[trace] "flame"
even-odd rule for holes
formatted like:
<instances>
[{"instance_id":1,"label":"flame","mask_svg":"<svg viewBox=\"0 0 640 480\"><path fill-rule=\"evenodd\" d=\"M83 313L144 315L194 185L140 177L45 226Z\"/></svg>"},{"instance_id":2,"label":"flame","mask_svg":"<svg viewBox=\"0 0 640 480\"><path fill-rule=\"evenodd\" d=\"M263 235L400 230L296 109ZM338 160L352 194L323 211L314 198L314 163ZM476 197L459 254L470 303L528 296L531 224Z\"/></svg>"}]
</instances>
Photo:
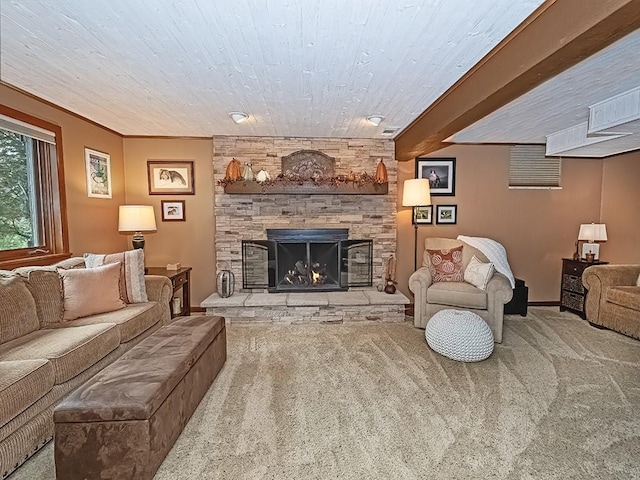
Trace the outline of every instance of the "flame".
<instances>
[{"instance_id":1,"label":"flame","mask_svg":"<svg viewBox=\"0 0 640 480\"><path fill-rule=\"evenodd\" d=\"M320 274L313 271L311 273L311 279L313 284L319 283L321 275Z\"/></svg>"}]
</instances>

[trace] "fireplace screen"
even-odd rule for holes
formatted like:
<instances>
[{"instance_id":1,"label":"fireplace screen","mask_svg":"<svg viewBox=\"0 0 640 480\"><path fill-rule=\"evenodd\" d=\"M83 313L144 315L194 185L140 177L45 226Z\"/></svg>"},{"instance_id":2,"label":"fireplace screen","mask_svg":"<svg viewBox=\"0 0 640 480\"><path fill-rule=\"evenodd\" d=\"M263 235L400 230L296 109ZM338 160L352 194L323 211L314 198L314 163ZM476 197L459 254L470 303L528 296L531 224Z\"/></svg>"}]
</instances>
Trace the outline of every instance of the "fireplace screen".
<instances>
[{"instance_id":1,"label":"fireplace screen","mask_svg":"<svg viewBox=\"0 0 640 480\"><path fill-rule=\"evenodd\" d=\"M372 286L372 240L348 240L348 229L269 229L267 232L268 240L246 240L242 242L243 263L243 288L248 289L268 288L272 292L295 291L320 291L343 290L353 286Z\"/></svg>"}]
</instances>

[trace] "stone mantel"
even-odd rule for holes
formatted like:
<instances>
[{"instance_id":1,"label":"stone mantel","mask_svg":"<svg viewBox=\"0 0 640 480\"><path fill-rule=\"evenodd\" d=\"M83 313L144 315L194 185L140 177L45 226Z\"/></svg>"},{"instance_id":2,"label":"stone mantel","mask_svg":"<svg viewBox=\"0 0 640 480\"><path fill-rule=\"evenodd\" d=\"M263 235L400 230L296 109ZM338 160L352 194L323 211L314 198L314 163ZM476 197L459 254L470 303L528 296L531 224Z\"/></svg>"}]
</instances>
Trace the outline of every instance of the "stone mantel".
<instances>
[{"instance_id":1,"label":"stone mantel","mask_svg":"<svg viewBox=\"0 0 640 480\"><path fill-rule=\"evenodd\" d=\"M274 181L274 183L266 183L262 184L256 181L239 181L227 184L224 188L225 194L264 194L271 195L275 194L298 195L384 195L388 193L388 183L373 183L359 184L355 182L350 182L334 184L318 184L311 181L307 181L299 183Z\"/></svg>"}]
</instances>

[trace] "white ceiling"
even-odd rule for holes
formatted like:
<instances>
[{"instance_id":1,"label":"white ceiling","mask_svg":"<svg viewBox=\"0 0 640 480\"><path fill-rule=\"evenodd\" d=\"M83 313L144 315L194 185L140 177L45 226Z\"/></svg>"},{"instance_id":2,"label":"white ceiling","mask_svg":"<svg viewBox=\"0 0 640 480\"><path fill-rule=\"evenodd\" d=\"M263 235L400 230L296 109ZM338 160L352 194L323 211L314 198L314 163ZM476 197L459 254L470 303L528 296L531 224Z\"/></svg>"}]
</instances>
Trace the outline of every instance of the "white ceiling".
<instances>
[{"instance_id":1,"label":"white ceiling","mask_svg":"<svg viewBox=\"0 0 640 480\"><path fill-rule=\"evenodd\" d=\"M582 124L589 121L589 107L640 86L640 31L635 31L594 55L570 68L454 135L450 140L457 143L545 143L547 135ZM591 156L600 157L631 150L640 149L640 129L637 122L627 122L614 131L634 134L597 143L592 143L563 156ZM585 138L585 143L602 139L601 135Z\"/></svg>"},{"instance_id":2,"label":"white ceiling","mask_svg":"<svg viewBox=\"0 0 640 480\"><path fill-rule=\"evenodd\" d=\"M1 0L0 5L0 76L1 80L126 135L191 136L232 135L358 137L377 137L386 128L404 128L540 5L543 0L371 0L270 0ZM248 122L237 126L227 117L230 111L246 111L250 116ZM363 118L374 113L386 117L379 127L368 126Z\"/></svg>"}]
</instances>

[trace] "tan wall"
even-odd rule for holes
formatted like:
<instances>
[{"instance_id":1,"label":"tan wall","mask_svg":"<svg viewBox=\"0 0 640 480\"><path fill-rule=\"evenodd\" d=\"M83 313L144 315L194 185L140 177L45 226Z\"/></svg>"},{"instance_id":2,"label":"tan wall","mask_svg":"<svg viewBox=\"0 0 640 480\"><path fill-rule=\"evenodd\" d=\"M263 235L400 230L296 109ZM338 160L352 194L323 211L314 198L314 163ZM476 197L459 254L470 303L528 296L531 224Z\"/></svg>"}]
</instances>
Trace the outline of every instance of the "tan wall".
<instances>
[{"instance_id":1,"label":"tan wall","mask_svg":"<svg viewBox=\"0 0 640 480\"><path fill-rule=\"evenodd\" d=\"M602 199L601 222L606 224L608 237L608 241L602 244L600 250L600 257L604 260L613 263L640 263L640 151L605 159L603 163L604 167Z\"/></svg>"},{"instance_id":2,"label":"tan wall","mask_svg":"<svg viewBox=\"0 0 640 480\"><path fill-rule=\"evenodd\" d=\"M559 301L561 258L572 256L580 224L599 220L602 178L602 159L562 159L562 190L508 190L509 146L452 146L430 155L432 157L456 157L456 195L452 197L431 197L434 204L458 204L458 225L442 225L420 226L418 230L418 241L421 253L426 236L455 237L459 234L492 238L505 245L511 267L516 277L524 279L529 287L529 301ZM408 277L413 272L414 232L411 222L411 208L401 207L402 181L414 177L415 162L399 162L398 207L398 273L400 290L408 294Z\"/></svg>"},{"instance_id":3,"label":"tan wall","mask_svg":"<svg viewBox=\"0 0 640 480\"><path fill-rule=\"evenodd\" d=\"M126 244L126 237L119 235L117 230L118 214L118 206L124 203L125 195L123 149L121 136L38 100L0 84L0 102L9 107L45 120L62 127L64 165L66 185L66 199L68 215L70 251L78 256L86 252L110 252L122 250ZM91 198L87 196L84 153L85 146L111 155L112 199Z\"/></svg>"},{"instance_id":4,"label":"tan wall","mask_svg":"<svg viewBox=\"0 0 640 480\"><path fill-rule=\"evenodd\" d=\"M145 235L145 258L147 266L164 266L168 263L179 262L184 266L191 266L191 306L197 306L215 290L215 269L213 190L212 139L180 139L124 138L124 152L126 167L126 204L154 205L158 230L154 233ZM146 163L148 159L163 160L193 160L195 176L195 195L149 195ZM161 222L161 200L185 200L185 222Z\"/></svg>"}]
</instances>

